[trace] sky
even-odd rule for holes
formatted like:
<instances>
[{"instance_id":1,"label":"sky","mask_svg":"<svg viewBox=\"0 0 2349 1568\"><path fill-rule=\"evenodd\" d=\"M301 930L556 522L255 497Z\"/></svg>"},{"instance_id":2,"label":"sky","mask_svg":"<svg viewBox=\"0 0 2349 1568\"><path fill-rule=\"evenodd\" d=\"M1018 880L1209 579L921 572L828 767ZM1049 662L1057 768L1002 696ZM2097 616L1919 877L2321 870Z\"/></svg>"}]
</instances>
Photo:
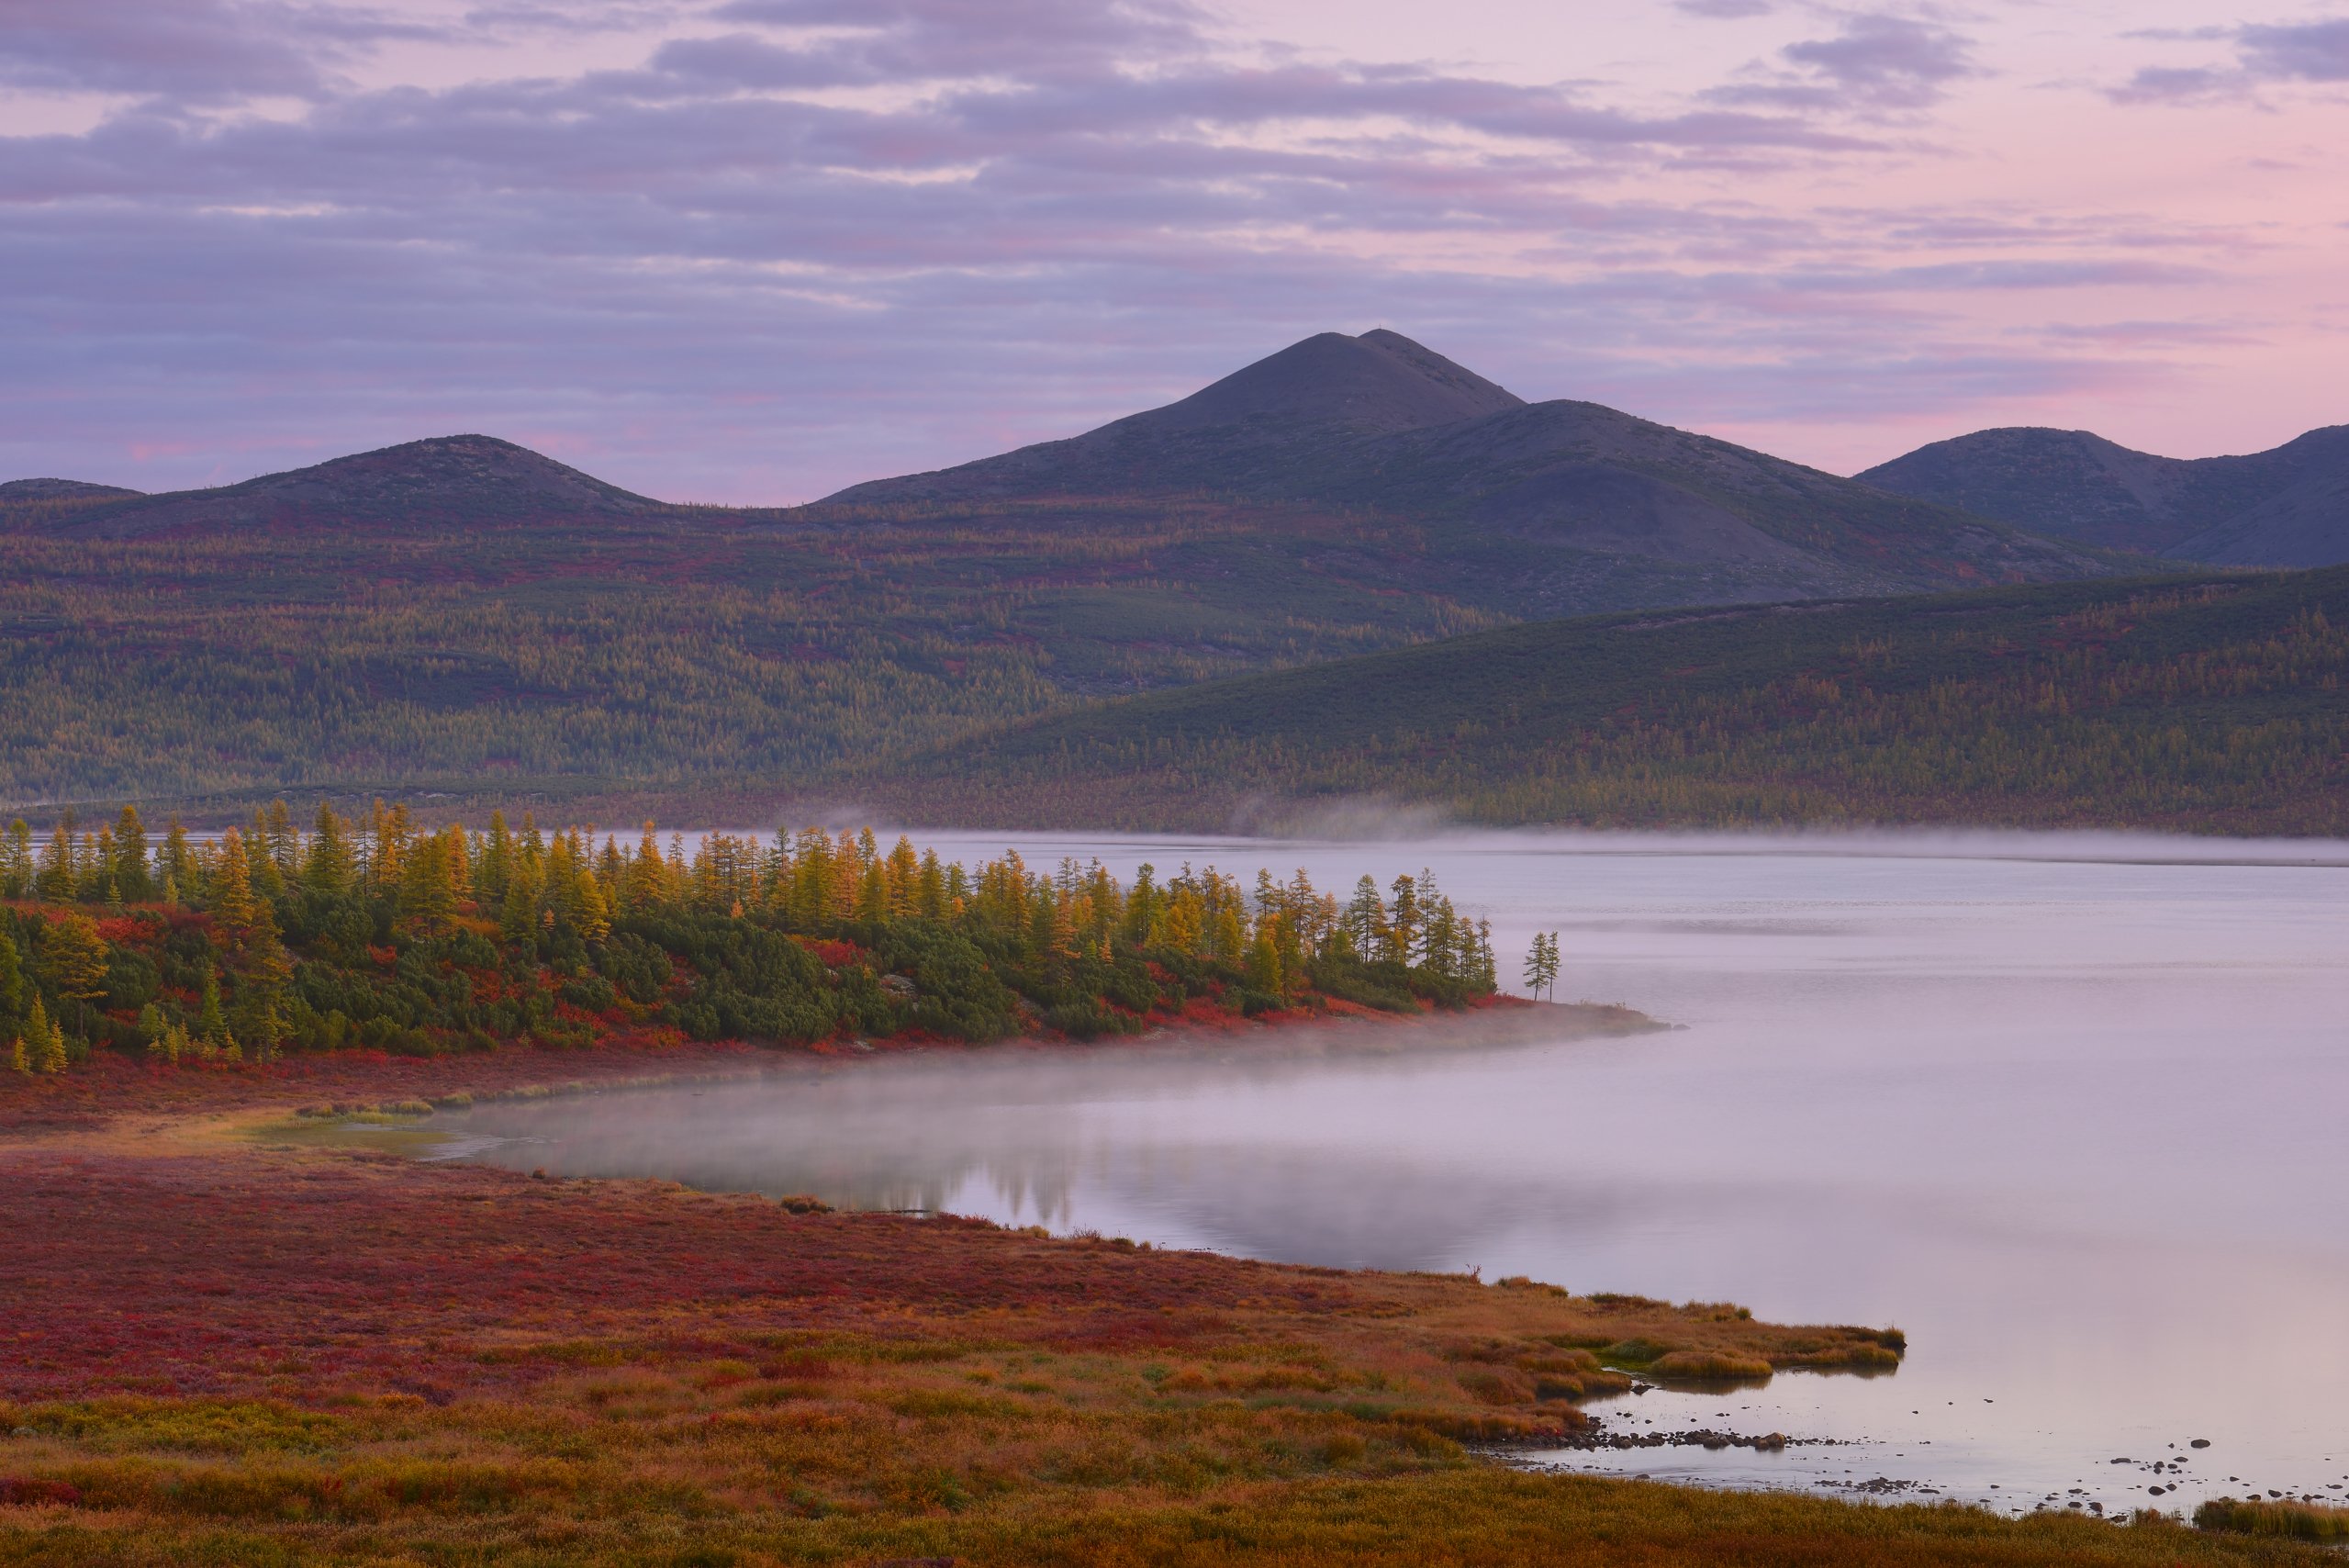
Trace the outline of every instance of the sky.
<instances>
[{"instance_id":1,"label":"sky","mask_svg":"<svg viewBox=\"0 0 2349 1568\"><path fill-rule=\"evenodd\" d=\"M220 483L419 437L471 431L503 436L665 499L775 504L1064 435L1175 398L1311 332L1391 327L1533 398L1583 398L1843 473L1987 425L2056 424L2179 457L2264 449L2349 412L2349 0L2018 0L1836 5L1774 0L0 0L0 478L50 475L156 489Z\"/></svg>"}]
</instances>

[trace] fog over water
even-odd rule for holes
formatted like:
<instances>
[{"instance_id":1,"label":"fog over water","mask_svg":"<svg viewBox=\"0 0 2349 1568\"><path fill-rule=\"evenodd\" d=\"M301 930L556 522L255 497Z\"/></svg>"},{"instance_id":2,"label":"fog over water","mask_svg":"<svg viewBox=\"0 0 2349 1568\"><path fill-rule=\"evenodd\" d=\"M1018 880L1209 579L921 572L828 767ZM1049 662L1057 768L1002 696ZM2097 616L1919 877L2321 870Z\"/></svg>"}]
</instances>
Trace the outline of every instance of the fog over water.
<instances>
[{"instance_id":1,"label":"fog over water","mask_svg":"<svg viewBox=\"0 0 2349 1568\"><path fill-rule=\"evenodd\" d=\"M1907 1365L1886 1379L1790 1375L1732 1395L1651 1392L1597 1407L1610 1422L1848 1439L1773 1455L1679 1448L1558 1458L1574 1466L1810 1488L1885 1477L2002 1506L2187 1506L2209 1493L2349 1494L2349 845L1971 834L1967 836L1815 838L1467 834L1346 843L1028 836L1011 840L1032 862L1097 856L1124 876L1141 860L1309 871L1342 895L1357 874L1433 870L1446 893L1492 920L1508 978L1538 929L1562 934L1560 996L1626 1002L1685 1029L1620 1040L1474 1042L1374 1026L1057 1053L1016 1047L791 1069L764 1081L479 1107L455 1126L493 1142L473 1157L576 1174L648 1174L870 1207L941 1209L1298 1261L1529 1275L1574 1288L1744 1303L1772 1319L1898 1324L1911 1338ZM977 859L1006 841L932 834L943 852ZM2183 1478L2144 1464L2186 1460Z\"/></svg>"}]
</instances>

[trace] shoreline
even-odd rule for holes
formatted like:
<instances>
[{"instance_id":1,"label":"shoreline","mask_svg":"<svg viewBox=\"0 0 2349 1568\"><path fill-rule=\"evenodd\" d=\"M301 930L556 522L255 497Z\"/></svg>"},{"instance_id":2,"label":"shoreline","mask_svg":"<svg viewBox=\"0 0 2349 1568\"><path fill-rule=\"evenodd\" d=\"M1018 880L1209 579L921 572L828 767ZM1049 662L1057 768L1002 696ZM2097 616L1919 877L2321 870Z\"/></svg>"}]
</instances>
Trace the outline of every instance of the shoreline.
<instances>
[{"instance_id":1,"label":"shoreline","mask_svg":"<svg viewBox=\"0 0 2349 1568\"><path fill-rule=\"evenodd\" d=\"M234 1136L296 1097L277 1093L156 1122L125 1112L97 1132L0 1136L16 1239L0 1264L0 1313L49 1326L40 1353L0 1372L0 1540L67 1563L72 1541L169 1557L205 1545L355 1562L398 1551L455 1562L531 1561L559 1527L562 1561L675 1561L684 1540L706 1562L1101 1562L1157 1540L1150 1562L1419 1563L1445 1557L1585 1563L1558 1545L1600 1530L1657 1563L1711 1563L1772 1540L1768 1562L1819 1561L1869 1542L1867 1562L2277 1562L2287 1558L2168 1523L2124 1532L2063 1517L2008 1522L1985 1514L1535 1472L1511 1457L1605 1439L1585 1402L1630 1384L1609 1366L1889 1370L1903 1342L1890 1330L1770 1326L1728 1306L1574 1294L1527 1281L1313 1268L1001 1227L985 1220L846 1213L653 1180L561 1178ZM1243 1024L1083 1049L1276 1038L1296 1025ZM763 1052L680 1053L724 1079L759 1070ZM448 1083L487 1058L440 1058ZM590 1092L645 1081L616 1071Z\"/></svg>"},{"instance_id":2,"label":"shoreline","mask_svg":"<svg viewBox=\"0 0 2349 1568\"><path fill-rule=\"evenodd\" d=\"M1479 1037L1461 1044L1516 1044L1661 1033L1679 1027L1618 1004L1539 1002L1500 996L1478 1007L1408 1015L1349 1007L1249 1019L1230 1016L1169 1018L1142 1034L1082 1041L1040 1030L977 1044L920 1037L777 1046L742 1041L690 1043L645 1035L584 1048L554 1049L518 1042L483 1052L417 1058L358 1050L296 1055L273 1064L153 1066L111 1054L60 1076L0 1074L0 1139L101 1133L126 1120L187 1120L277 1110L292 1114L322 1103L355 1114L462 1095L468 1099L542 1098L553 1093L755 1077L786 1067L887 1059L922 1055L1123 1050L1236 1042L1284 1044L1359 1028L1363 1045L1380 1037L1398 1044L1463 1027ZM150 1096L135 1103L119 1097L125 1091Z\"/></svg>"}]
</instances>

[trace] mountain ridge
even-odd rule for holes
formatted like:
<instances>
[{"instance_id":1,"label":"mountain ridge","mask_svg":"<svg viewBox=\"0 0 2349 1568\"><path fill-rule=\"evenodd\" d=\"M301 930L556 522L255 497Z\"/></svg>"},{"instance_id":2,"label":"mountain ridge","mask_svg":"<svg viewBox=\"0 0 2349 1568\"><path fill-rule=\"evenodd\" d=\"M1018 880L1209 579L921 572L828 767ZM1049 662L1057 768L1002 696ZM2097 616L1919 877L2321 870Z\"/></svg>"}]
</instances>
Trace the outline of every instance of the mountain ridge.
<instances>
[{"instance_id":1,"label":"mountain ridge","mask_svg":"<svg viewBox=\"0 0 2349 1568\"><path fill-rule=\"evenodd\" d=\"M2321 427L2262 453L2181 460L2134 451L2089 431L2003 426L1930 443L1854 476L1863 483L1939 504L1955 506L2041 533L2209 565L2297 567L2349 561L2349 425Z\"/></svg>"},{"instance_id":2,"label":"mountain ridge","mask_svg":"<svg viewBox=\"0 0 2349 1568\"><path fill-rule=\"evenodd\" d=\"M1598 405L1560 398L1531 404L1401 335L1382 330L1357 340L1328 332L1300 342L1184 399L1068 437L937 471L864 483L829 496L820 505L945 506L1077 497L1204 494L1362 509L1514 544L1540 574L1540 548L1569 557L1727 573L1728 597L1786 597L2097 575L2107 566L2069 542L2045 540L1994 520L1895 493ZM1311 384L1308 374L1333 365L1376 386L1360 394Z\"/></svg>"},{"instance_id":3,"label":"mountain ridge","mask_svg":"<svg viewBox=\"0 0 2349 1568\"><path fill-rule=\"evenodd\" d=\"M869 527L875 513L998 529L1006 510L1051 512L1061 534L1120 537L1133 527L1137 506L1169 515L1203 499L1253 512L1287 570L1333 576L1375 593L1413 578L1479 611L1532 617L1648 605L1910 592L1984 583L2088 577L2114 569L2097 551L1588 402L1526 399L1403 334L1381 328L1356 337L1327 331L1301 340L1175 401L1076 435L937 471L866 482L800 509L690 509L635 494L503 440L476 434L429 438L210 489L0 509L0 525L92 539L356 526L356 534L539 527L585 536L608 533L621 519L671 523L718 518L773 526ZM1367 518L1386 532L1377 553L1313 551L1303 541Z\"/></svg>"}]
</instances>

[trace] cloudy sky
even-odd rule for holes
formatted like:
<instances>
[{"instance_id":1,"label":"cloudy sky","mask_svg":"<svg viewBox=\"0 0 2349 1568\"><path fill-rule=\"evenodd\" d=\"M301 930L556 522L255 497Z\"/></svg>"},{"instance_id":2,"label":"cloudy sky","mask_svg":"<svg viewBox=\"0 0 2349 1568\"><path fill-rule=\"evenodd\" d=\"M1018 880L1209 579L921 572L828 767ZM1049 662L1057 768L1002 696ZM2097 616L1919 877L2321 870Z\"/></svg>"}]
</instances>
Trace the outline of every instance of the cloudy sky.
<instances>
[{"instance_id":1,"label":"cloudy sky","mask_svg":"<svg viewBox=\"0 0 2349 1568\"><path fill-rule=\"evenodd\" d=\"M629 487L676 499L777 502L1067 433L1171 398L1313 330L1393 327L1534 398L1588 398L1844 472L1985 424L2058 423L2179 456L2262 448L2349 412L2349 0L1997 0L1844 6L1772 0L0 0L0 477L56 474L154 489L228 480L427 434L481 430L537 446Z\"/></svg>"}]
</instances>

